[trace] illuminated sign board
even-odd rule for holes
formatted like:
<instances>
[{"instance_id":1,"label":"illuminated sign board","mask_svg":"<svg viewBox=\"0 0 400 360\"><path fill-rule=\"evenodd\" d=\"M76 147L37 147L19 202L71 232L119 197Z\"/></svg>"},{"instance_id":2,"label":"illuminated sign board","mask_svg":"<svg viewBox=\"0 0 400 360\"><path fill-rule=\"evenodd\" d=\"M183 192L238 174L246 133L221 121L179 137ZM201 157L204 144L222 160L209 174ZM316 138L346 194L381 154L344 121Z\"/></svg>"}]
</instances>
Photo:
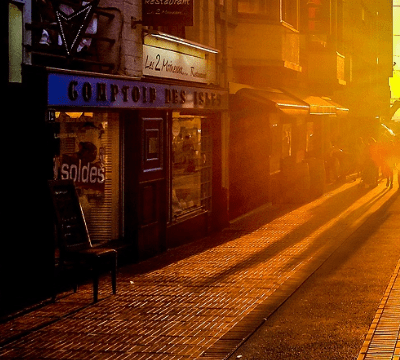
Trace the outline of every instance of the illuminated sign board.
<instances>
[{"instance_id":1,"label":"illuminated sign board","mask_svg":"<svg viewBox=\"0 0 400 360\"><path fill-rule=\"evenodd\" d=\"M143 45L143 73L144 75L189 81L207 83L207 61L203 58L189 55L178 52L147 45Z\"/></svg>"}]
</instances>

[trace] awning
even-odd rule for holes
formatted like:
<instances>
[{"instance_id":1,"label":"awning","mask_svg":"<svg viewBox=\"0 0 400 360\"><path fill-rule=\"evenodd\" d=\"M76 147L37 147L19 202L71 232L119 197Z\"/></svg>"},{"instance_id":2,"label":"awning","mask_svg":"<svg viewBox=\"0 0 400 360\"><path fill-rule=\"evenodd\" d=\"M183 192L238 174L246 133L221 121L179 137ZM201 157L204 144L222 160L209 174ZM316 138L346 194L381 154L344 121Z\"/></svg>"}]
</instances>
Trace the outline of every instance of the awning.
<instances>
[{"instance_id":1,"label":"awning","mask_svg":"<svg viewBox=\"0 0 400 360\"><path fill-rule=\"evenodd\" d=\"M286 114L291 115L307 115L309 112L309 105L301 100L296 98L285 92L278 89L269 88L265 89L242 88L234 94L235 98L239 100L246 100L251 102L253 106L257 106L261 105L267 107L268 107L272 110L277 110L281 111Z\"/></svg>"},{"instance_id":2,"label":"awning","mask_svg":"<svg viewBox=\"0 0 400 360\"><path fill-rule=\"evenodd\" d=\"M328 115L333 116L337 115L336 108L332 103L321 97L309 94L304 91L296 89L284 89L289 93L295 96L303 101L309 105L310 109L310 115Z\"/></svg>"},{"instance_id":3,"label":"awning","mask_svg":"<svg viewBox=\"0 0 400 360\"><path fill-rule=\"evenodd\" d=\"M349 114L349 109L344 106L341 105L335 102L329 98L327 97L323 97L321 98L331 104L335 107L335 111L337 116L347 116L348 112Z\"/></svg>"}]
</instances>

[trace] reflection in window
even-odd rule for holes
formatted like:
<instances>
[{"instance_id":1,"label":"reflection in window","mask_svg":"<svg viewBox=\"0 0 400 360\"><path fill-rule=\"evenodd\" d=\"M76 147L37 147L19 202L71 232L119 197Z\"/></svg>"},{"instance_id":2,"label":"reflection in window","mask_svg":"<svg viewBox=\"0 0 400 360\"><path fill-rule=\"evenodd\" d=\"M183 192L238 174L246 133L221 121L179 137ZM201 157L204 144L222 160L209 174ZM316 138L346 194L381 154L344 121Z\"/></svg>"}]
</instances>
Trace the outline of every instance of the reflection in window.
<instances>
[{"instance_id":1,"label":"reflection in window","mask_svg":"<svg viewBox=\"0 0 400 360\"><path fill-rule=\"evenodd\" d=\"M179 113L174 113L172 127L172 217L175 218L200 209L210 210L211 206L211 161L212 157L210 132L207 119L197 116L180 116Z\"/></svg>"}]
</instances>

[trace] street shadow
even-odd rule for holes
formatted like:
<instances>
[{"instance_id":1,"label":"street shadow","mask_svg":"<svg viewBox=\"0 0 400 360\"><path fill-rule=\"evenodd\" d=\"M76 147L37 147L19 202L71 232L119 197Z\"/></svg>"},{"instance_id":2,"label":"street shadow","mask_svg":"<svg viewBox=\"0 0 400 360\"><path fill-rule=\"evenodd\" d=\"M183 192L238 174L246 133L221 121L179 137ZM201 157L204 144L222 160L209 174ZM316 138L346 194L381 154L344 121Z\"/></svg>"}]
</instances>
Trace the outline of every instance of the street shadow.
<instances>
[{"instance_id":1,"label":"street shadow","mask_svg":"<svg viewBox=\"0 0 400 360\"><path fill-rule=\"evenodd\" d=\"M390 190L384 188L383 190L370 199L361 206L350 213L344 218L340 219L331 227L322 232L308 248L300 254L299 258L308 258L317 252L324 246L324 242L322 240L331 237L330 234L335 234L339 230L349 226L349 220L354 218L358 219L363 215ZM375 232L379 225L387 219L389 215L387 212L390 207L397 198L398 196L398 192L396 192L375 212L367 217L358 228L354 229L349 236L351 236L367 227L371 236ZM292 269L300 261L295 257L283 267L282 270ZM358 244L360 246L368 239L366 238ZM347 260L343 257L340 262L341 264ZM336 264L340 265L339 262Z\"/></svg>"},{"instance_id":2,"label":"street shadow","mask_svg":"<svg viewBox=\"0 0 400 360\"><path fill-rule=\"evenodd\" d=\"M309 209L310 219L289 233L285 235L278 241L272 243L258 252L231 267L227 268L215 275L204 279L204 284L195 283L198 286L210 286L237 272L242 271L258 263L267 261L286 249L291 247L305 238L343 212L356 201L366 195L371 190L359 188L356 182L354 185L327 198L321 204ZM120 273L129 276L133 276L158 270L171 264L199 254L239 238L244 235L252 233L263 228L267 228L272 221L300 207L295 205L288 205L266 210L265 214L252 216L253 221L246 221L239 228L237 224L218 233L199 240L168 251L153 258L136 264L132 264L120 269ZM385 189L355 211L361 216L365 212L386 193ZM301 254L302 258L318 250L320 241L315 241L311 247ZM345 219L340 219L336 226L345 226L346 220L353 214L349 214ZM297 261L295 257L293 262L285 266L289 267ZM327 236L325 232L319 236Z\"/></svg>"},{"instance_id":3,"label":"street shadow","mask_svg":"<svg viewBox=\"0 0 400 360\"><path fill-rule=\"evenodd\" d=\"M196 283L197 286L211 286L217 283L223 282L225 278L232 276L233 274L241 272L262 262L267 262L285 250L299 243L314 232L345 211L352 204L366 194L365 189L360 189L355 186L347 189L329 198L320 205L312 209L312 218L304 223L278 240L231 267L227 268L215 275L205 279L203 284ZM293 269L301 260L310 256L316 252L325 245L323 239L329 237L329 234L348 225L348 223L351 219L358 218L368 211L375 203L387 193L388 189L384 189L370 199L364 204L350 213L345 217L340 219L333 225L316 237L311 246L297 255L290 261L281 267L279 270L284 271L288 269ZM231 251L235 251L234 247Z\"/></svg>"}]
</instances>

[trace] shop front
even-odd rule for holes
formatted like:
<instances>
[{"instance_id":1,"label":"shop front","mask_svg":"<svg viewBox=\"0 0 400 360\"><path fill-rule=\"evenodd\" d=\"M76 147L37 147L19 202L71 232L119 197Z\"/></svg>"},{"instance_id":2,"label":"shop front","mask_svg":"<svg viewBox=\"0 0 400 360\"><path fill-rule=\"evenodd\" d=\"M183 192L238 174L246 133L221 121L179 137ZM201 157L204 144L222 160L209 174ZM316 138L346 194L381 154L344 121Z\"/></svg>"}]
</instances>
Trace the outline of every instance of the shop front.
<instances>
[{"instance_id":1,"label":"shop front","mask_svg":"<svg viewBox=\"0 0 400 360\"><path fill-rule=\"evenodd\" d=\"M312 95L304 89L287 89L286 91L300 99L310 106L310 112L307 118L307 135L306 160L310 167L311 193L311 197L315 198L323 194L326 182L334 181L339 177L344 177L354 171L352 161L348 155L353 151L351 143L348 139L352 137L352 132L346 119L349 110L328 98Z\"/></svg>"},{"instance_id":2,"label":"shop front","mask_svg":"<svg viewBox=\"0 0 400 360\"><path fill-rule=\"evenodd\" d=\"M305 164L301 161L305 158L305 134L306 118L309 112L309 105L279 89L258 89L240 86L240 84L232 84L230 88L231 112L231 126L230 133L231 137L230 154L230 215L232 219L269 202L299 201L306 196L307 186L303 177Z\"/></svg>"},{"instance_id":3,"label":"shop front","mask_svg":"<svg viewBox=\"0 0 400 360\"><path fill-rule=\"evenodd\" d=\"M53 178L58 179L73 179L76 186L93 243L122 246L121 255L129 260L138 260L152 256L166 249L206 235L219 220L221 204L227 202L221 198L222 190L219 174L221 170L221 113L227 109L227 93L221 89L139 81L121 77L101 77L80 73L54 71L47 74L47 121L54 137L53 156Z\"/></svg>"}]
</instances>

